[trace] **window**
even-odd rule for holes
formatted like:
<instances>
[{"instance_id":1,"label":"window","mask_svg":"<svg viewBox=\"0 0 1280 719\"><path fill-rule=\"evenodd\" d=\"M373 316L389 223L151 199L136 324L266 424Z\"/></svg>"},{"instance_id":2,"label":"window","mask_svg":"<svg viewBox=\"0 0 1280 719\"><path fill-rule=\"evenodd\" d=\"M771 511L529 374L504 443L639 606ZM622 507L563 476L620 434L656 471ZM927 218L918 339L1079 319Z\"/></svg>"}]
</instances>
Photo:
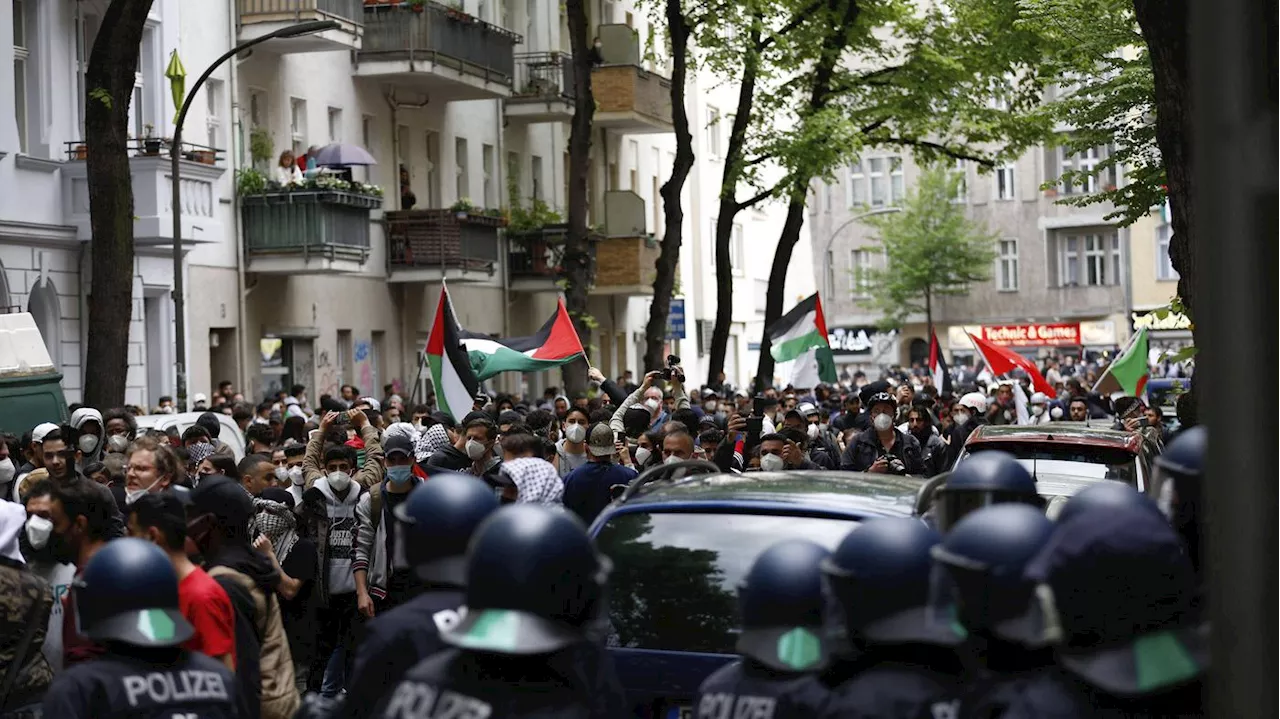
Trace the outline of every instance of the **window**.
<instances>
[{"instance_id":1,"label":"window","mask_svg":"<svg viewBox=\"0 0 1280 719\"><path fill-rule=\"evenodd\" d=\"M531 199L536 201L539 200L545 201L543 194L543 157L534 154L531 158Z\"/></svg>"},{"instance_id":2,"label":"window","mask_svg":"<svg viewBox=\"0 0 1280 719\"><path fill-rule=\"evenodd\" d=\"M1107 284L1106 259L1106 249L1104 245L1104 238L1098 235L1088 235L1084 237L1085 247L1086 283L1091 286L1098 286Z\"/></svg>"},{"instance_id":3,"label":"window","mask_svg":"<svg viewBox=\"0 0 1280 719\"><path fill-rule=\"evenodd\" d=\"M851 293L854 297L866 297L869 280L869 271L871 267L871 252L867 250L853 250L851 254L850 271Z\"/></svg>"},{"instance_id":4,"label":"window","mask_svg":"<svg viewBox=\"0 0 1280 719\"><path fill-rule=\"evenodd\" d=\"M155 67L156 40L157 32L155 27L144 27L138 61L135 71L135 78L133 92L129 109L129 125L131 137L138 138L145 137L147 124L154 124L154 115L150 101L155 91L159 75ZM153 83L148 92L148 80Z\"/></svg>"},{"instance_id":5,"label":"window","mask_svg":"<svg viewBox=\"0 0 1280 719\"><path fill-rule=\"evenodd\" d=\"M1065 237L1063 245L1063 260L1060 279L1063 286L1080 286L1080 239L1076 237Z\"/></svg>"},{"instance_id":6,"label":"window","mask_svg":"<svg viewBox=\"0 0 1280 719\"><path fill-rule=\"evenodd\" d=\"M307 149L307 124L306 101L298 98L290 98L290 129L292 148L295 156L305 153Z\"/></svg>"},{"instance_id":7,"label":"window","mask_svg":"<svg viewBox=\"0 0 1280 719\"><path fill-rule=\"evenodd\" d=\"M1090 194L1113 189L1116 184L1116 171L1114 167L1110 168L1104 176L1100 178L1095 168L1110 154L1109 147L1092 147L1073 155L1068 155L1066 150L1062 149L1062 173L1073 171L1088 173L1082 178L1063 181L1063 194Z\"/></svg>"},{"instance_id":8,"label":"window","mask_svg":"<svg viewBox=\"0 0 1280 719\"><path fill-rule=\"evenodd\" d=\"M1110 284L1117 285L1121 284L1122 268L1122 256L1121 251L1120 238L1118 233L1111 233L1110 274L1111 280Z\"/></svg>"},{"instance_id":9,"label":"window","mask_svg":"<svg viewBox=\"0 0 1280 719\"><path fill-rule=\"evenodd\" d=\"M484 207L492 208L499 205L497 193L497 172L495 150L494 146L487 144L482 144L482 174L483 180L482 193Z\"/></svg>"},{"instance_id":10,"label":"window","mask_svg":"<svg viewBox=\"0 0 1280 719\"><path fill-rule=\"evenodd\" d=\"M631 168L629 171L629 189L640 196L639 170L640 168L640 153L638 141L633 140L629 140L629 147L631 158Z\"/></svg>"},{"instance_id":11,"label":"window","mask_svg":"<svg viewBox=\"0 0 1280 719\"><path fill-rule=\"evenodd\" d=\"M708 154L712 157L720 157L722 148L721 143L721 120L720 111L716 108L710 106L706 109L707 121L708 145Z\"/></svg>"},{"instance_id":12,"label":"window","mask_svg":"<svg viewBox=\"0 0 1280 719\"><path fill-rule=\"evenodd\" d=\"M207 83L205 91L207 104L206 121L208 132L208 146L215 148L226 148L222 132L222 121L220 111L222 104L224 86L222 81L210 78Z\"/></svg>"},{"instance_id":13,"label":"window","mask_svg":"<svg viewBox=\"0 0 1280 719\"><path fill-rule=\"evenodd\" d=\"M895 156L890 158L890 201L893 206L900 206L905 197L905 190L903 164L900 157Z\"/></svg>"},{"instance_id":14,"label":"window","mask_svg":"<svg viewBox=\"0 0 1280 719\"><path fill-rule=\"evenodd\" d=\"M1122 267L1120 240L1117 233L1109 234L1092 234L1080 236L1067 236L1061 240L1061 267L1059 273L1062 286L1103 286L1119 284Z\"/></svg>"},{"instance_id":15,"label":"window","mask_svg":"<svg viewBox=\"0 0 1280 719\"><path fill-rule=\"evenodd\" d=\"M905 196L905 186L902 159L897 156L891 155L861 159L849 166L846 196L848 207L856 207L869 206L879 208L888 205L899 205Z\"/></svg>"},{"instance_id":16,"label":"window","mask_svg":"<svg viewBox=\"0 0 1280 719\"><path fill-rule=\"evenodd\" d=\"M352 332L348 330L337 330L336 349L336 363L339 383L343 384L352 383L353 379L351 372Z\"/></svg>"},{"instance_id":17,"label":"window","mask_svg":"<svg viewBox=\"0 0 1280 719\"><path fill-rule=\"evenodd\" d=\"M1019 281L1018 272L1018 248L1016 239L1008 239L999 241L999 252L997 262L997 271L998 291L1013 292L1018 290Z\"/></svg>"},{"instance_id":18,"label":"window","mask_svg":"<svg viewBox=\"0 0 1280 719\"><path fill-rule=\"evenodd\" d=\"M967 201L967 163L963 160L956 160L953 168L952 175L957 181L956 194L953 199L954 202L962 203Z\"/></svg>"},{"instance_id":19,"label":"window","mask_svg":"<svg viewBox=\"0 0 1280 719\"><path fill-rule=\"evenodd\" d=\"M336 143L342 141L342 110L339 108L329 107L327 111L328 131L328 139L329 143Z\"/></svg>"},{"instance_id":20,"label":"window","mask_svg":"<svg viewBox=\"0 0 1280 719\"><path fill-rule=\"evenodd\" d=\"M629 648L732 654L739 631L736 625L737 589L755 557L782 538L801 535L827 548L833 548L856 524L850 520L813 517L736 513L659 512L615 514L601 530L596 540L601 552L612 558L614 567L610 577L610 645Z\"/></svg>"},{"instance_id":21,"label":"window","mask_svg":"<svg viewBox=\"0 0 1280 719\"><path fill-rule=\"evenodd\" d=\"M249 92L249 120L252 128L261 128L266 126L268 122L268 106L267 95L264 90L251 88Z\"/></svg>"},{"instance_id":22,"label":"window","mask_svg":"<svg viewBox=\"0 0 1280 719\"><path fill-rule=\"evenodd\" d=\"M1162 281L1175 281L1179 279L1179 274L1173 269L1169 250L1171 235L1171 225L1165 223L1156 229L1156 279Z\"/></svg>"},{"instance_id":23,"label":"window","mask_svg":"<svg viewBox=\"0 0 1280 719\"><path fill-rule=\"evenodd\" d=\"M1015 199L1015 168L1013 164L1006 164L996 168L995 174L996 196L997 200L1011 200Z\"/></svg>"},{"instance_id":24,"label":"window","mask_svg":"<svg viewBox=\"0 0 1280 719\"><path fill-rule=\"evenodd\" d=\"M863 170L863 161L860 159L850 165L848 170L847 195L847 203L849 207L856 207L866 204L865 194L866 180Z\"/></svg>"},{"instance_id":25,"label":"window","mask_svg":"<svg viewBox=\"0 0 1280 719\"><path fill-rule=\"evenodd\" d=\"M381 389L383 380L386 375L383 364L385 355L385 331L376 331L371 331L371 339L369 350L368 364L371 369L371 376L368 391L370 395L377 396L375 393Z\"/></svg>"},{"instance_id":26,"label":"window","mask_svg":"<svg viewBox=\"0 0 1280 719\"><path fill-rule=\"evenodd\" d=\"M767 307L768 281L763 279L755 279L753 282L755 289L754 295L755 299L755 308L756 314L762 315L766 314Z\"/></svg>"},{"instance_id":27,"label":"window","mask_svg":"<svg viewBox=\"0 0 1280 719\"><path fill-rule=\"evenodd\" d=\"M823 292L828 297L834 297L835 293L835 284L834 251L828 250L825 255L824 268L824 277Z\"/></svg>"},{"instance_id":28,"label":"window","mask_svg":"<svg viewBox=\"0 0 1280 719\"><path fill-rule=\"evenodd\" d=\"M373 115L362 115L361 126L361 141L364 148L372 154L373 153L374 137L373 129L374 119Z\"/></svg>"},{"instance_id":29,"label":"window","mask_svg":"<svg viewBox=\"0 0 1280 719\"><path fill-rule=\"evenodd\" d=\"M835 193L835 188L830 183L824 182L822 186L823 188L823 201L824 211L829 213L835 204L833 200Z\"/></svg>"},{"instance_id":30,"label":"window","mask_svg":"<svg viewBox=\"0 0 1280 719\"><path fill-rule=\"evenodd\" d=\"M887 160L883 158L869 158L867 162L870 192L870 206L875 207L885 207L887 200Z\"/></svg>"},{"instance_id":31,"label":"window","mask_svg":"<svg viewBox=\"0 0 1280 719\"><path fill-rule=\"evenodd\" d=\"M441 208L444 204L442 200L442 192L440 162L440 142L439 133L430 130L425 133L424 142L427 201L425 206L429 208Z\"/></svg>"},{"instance_id":32,"label":"window","mask_svg":"<svg viewBox=\"0 0 1280 719\"><path fill-rule=\"evenodd\" d=\"M745 245L744 228L742 224L735 223L732 227L732 234L730 246L730 255L732 266L732 271L735 276L743 276L745 273Z\"/></svg>"},{"instance_id":33,"label":"window","mask_svg":"<svg viewBox=\"0 0 1280 719\"><path fill-rule=\"evenodd\" d=\"M455 137L455 201L469 200L469 195L468 146L467 139Z\"/></svg>"},{"instance_id":34,"label":"window","mask_svg":"<svg viewBox=\"0 0 1280 719\"><path fill-rule=\"evenodd\" d=\"M27 39L26 22L27 0L13 0L13 32L15 115L17 124L19 151L23 153L28 152L27 130L28 126L27 117L29 102L27 84L27 71L30 55Z\"/></svg>"}]
</instances>

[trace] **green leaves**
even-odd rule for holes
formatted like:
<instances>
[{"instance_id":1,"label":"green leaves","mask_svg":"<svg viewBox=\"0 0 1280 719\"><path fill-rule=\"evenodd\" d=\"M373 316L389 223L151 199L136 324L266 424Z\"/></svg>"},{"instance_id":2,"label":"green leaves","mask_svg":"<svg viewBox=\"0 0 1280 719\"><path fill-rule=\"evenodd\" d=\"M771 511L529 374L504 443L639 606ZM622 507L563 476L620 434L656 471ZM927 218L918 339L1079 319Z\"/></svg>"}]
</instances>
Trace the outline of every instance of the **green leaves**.
<instances>
[{"instance_id":1,"label":"green leaves","mask_svg":"<svg viewBox=\"0 0 1280 719\"><path fill-rule=\"evenodd\" d=\"M100 103L109 111L113 108L113 99L108 89L97 87L88 91L88 96Z\"/></svg>"}]
</instances>

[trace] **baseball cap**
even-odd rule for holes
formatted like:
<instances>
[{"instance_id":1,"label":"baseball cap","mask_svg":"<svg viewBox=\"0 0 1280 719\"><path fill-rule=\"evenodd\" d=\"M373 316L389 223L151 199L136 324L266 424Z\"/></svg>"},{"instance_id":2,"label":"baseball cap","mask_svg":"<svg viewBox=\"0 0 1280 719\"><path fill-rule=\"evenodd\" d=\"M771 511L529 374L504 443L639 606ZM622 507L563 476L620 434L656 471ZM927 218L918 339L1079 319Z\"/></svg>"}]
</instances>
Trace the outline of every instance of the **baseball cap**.
<instances>
[{"instance_id":1,"label":"baseball cap","mask_svg":"<svg viewBox=\"0 0 1280 719\"><path fill-rule=\"evenodd\" d=\"M203 393L196 393L191 400L193 404L207 403L208 399L207 395Z\"/></svg>"},{"instance_id":2,"label":"baseball cap","mask_svg":"<svg viewBox=\"0 0 1280 719\"><path fill-rule=\"evenodd\" d=\"M384 436L382 444L385 456L389 457L395 454L400 454L412 457L414 454L413 442L409 436L401 433L392 434Z\"/></svg>"},{"instance_id":3,"label":"baseball cap","mask_svg":"<svg viewBox=\"0 0 1280 719\"><path fill-rule=\"evenodd\" d=\"M707 399L719 397L719 394L713 388L707 387L702 390L701 395L704 400Z\"/></svg>"},{"instance_id":4,"label":"baseball cap","mask_svg":"<svg viewBox=\"0 0 1280 719\"><path fill-rule=\"evenodd\" d=\"M358 399L357 404L368 404L371 409L375 411L381 411L381 404L379 400L371 397L363 397Z\"/></svg>"},{"instance_id":5,"label":"baseball cap","mask_svg":"<svg viewBox=\"0 0 1280 719\"><path fill-rule=\"evenodd\" d=\"M50 432L59 429L57 424L47 422L37 425L32 432L32 442L43 442L44 437Z\"/></svg>"},{"instance_id":6,"label":"baseball cap","mask_svg":"<svg viewBox=\"0 0 1280 719\"><path fill-rule=\"evenodd\" d=\"M213 514L218 518L220 524L225 527L244 527L254 514L254 506L249 495L239 483L224 475L211 475L202 479L190 493L191 511L194 515Z\"/></svg>"},{"instance_id":7,"label":"baseball cap","mask_svg":"<svg viewBox=\"0 0 1280 719\"><path fill-rule=\"evenodd\" d=\"M601 422L592 426L588 434L587 445L588 449L593 456L600 457L612 455L616 451L613 431L607 423Z\"/></svg>"},{"instance_id":8,"label":"baseball cap","mask_svg":"<svg viewBox=\"0 0 1280 719\"><path fill-rule=\"evenodd\" d=\"M798 405L797 410L802 416L806 417L817 414L819 413L818 409L814 404L807 402Z\"/></svg>"}]
</instances>

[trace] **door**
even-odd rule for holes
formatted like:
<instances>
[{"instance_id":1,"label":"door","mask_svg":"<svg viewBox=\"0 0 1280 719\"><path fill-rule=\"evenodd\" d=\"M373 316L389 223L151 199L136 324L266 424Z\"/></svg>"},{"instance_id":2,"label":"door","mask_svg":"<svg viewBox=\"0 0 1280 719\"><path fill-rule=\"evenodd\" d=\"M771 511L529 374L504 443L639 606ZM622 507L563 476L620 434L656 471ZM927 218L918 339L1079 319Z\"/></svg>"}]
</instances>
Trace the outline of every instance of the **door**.
<instances>
[{"instance_id":1,"label":"door","mask_svg":"<svg viewBox=\"0 0 1280 719\"><path fill-rule=\"evenodd\" d=\"M144 299L144 317L147 391L146 400L147 406L157 405L159 397L172 394L169 381L169 368L174 364L168 358L172 356L169 350L172 339L171 325L169 319L171 304L167 299L163 290L152 291L146 289Z\"/></svg>"},{"instance_id":2,"label":"door","mask_svg":"<svg viewBox=\"0 0 1280 719\"><path fill-rule=\"evenodd\" d=\"M287 342L291 349L291 356L288 364L290 385L299 384L304 385L311 393L316 394L314 378L315 369L313 340L309 339L294 339Z\"/></svg>"}]
</instances>

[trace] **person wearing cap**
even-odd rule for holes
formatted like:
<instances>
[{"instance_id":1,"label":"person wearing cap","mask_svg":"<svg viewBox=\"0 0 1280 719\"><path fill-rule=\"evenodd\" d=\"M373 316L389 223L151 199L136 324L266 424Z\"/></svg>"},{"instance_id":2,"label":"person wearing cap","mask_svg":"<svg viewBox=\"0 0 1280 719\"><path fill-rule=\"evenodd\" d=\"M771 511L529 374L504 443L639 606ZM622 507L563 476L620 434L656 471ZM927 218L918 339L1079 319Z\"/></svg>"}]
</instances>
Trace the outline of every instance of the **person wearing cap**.
<instances>
[{"instance_id":1,"label":"person wearing cap","mask_svg":"<svg viewBox=\"0 0 1280 719\"><path fill-rule=\"evenodd\" d=\"M226 591L237 611L237 622L247 622L248 633L258 640L255 655L252 642L241 639L241 632L237 632L237 667L237 677L241 684L256 683L245 691L246 696L256 695L259 699L261 719L291 719L300 703L295 681L293 662L287 638L284 632L277 590L282 578L270 559L254 549L249 525L255 514L253 501L238 483L228 477L214 475L205 478L189 494L188 537L205 561L205 569ZM253 659L257 659L258 679L253 679L251 671L243 671L247 663L251 668Z\"/></svg>"},{"instance_id":2,"label":"person wearing cap","mask_svg":"<svg viewBox=\"0 0 1280 719\"><path fill-rule=\"evenodd\" d=\"M965 636L953 621L940 621L932 607L932 550L942 538L915 518L871 518L849 533L821 566L834 603L838 626L846 644L823 679L831 688L831 697L818 717L957 717L965 670L957 651Z\"/></svg>"},{"instance_id":3,"label":"person wearing cap","mask_svg":"<svg viewBox=\"0 0 1280 719\"><path fill-rule=\"evenodd\" d=\"M964 445L968 438L977 427L987 423L985 415L987 406L987 401L985 396L979 392L969 392L961 397L953 408L951 413L952 423L949 434L948 444L950 450L945 466L954 466L956 460L964 450Z\"/></svg>"},{"instance_id":4,"label":"person wearing cap","mask_svg":"<svg viewBox=\"0 0 1280 719\"><path fill-rule=\"evenodd\" d=\"M208 396L204 393L195 393L192 399L192 411L204 411L208 409Z\"/></svg>"},{"instance_id":5,"label":"person wearing cap","mask_svg":"<svg viewBox=\"0 0 1280 719\"><path fill-rule=\"evenodd\" d=\"M464 615L456 622L442 628L439 637L448 647L416 663L382 700L371 716L393 719L409 716L457 716L529 719L536 717L617 717L630 715L609 654L602 644L608 627L607 580L612 563L596 549L584 526L573 515L537 504L514 504L498 509L476 529L465 563Z\"/></svg>"},{"instance_id":6,"label":"person wearing cap","mask_svg":"<svg viewBox=\"0 0 1280 719\"><path fill-rule=\"evenodd\" d=\"M357 529L352 566L357 596L357 610L368 619L404 602L415 593L416 587L409 567L393 569L392 558L396 556L396 536L391 521L393 514L407 499L420 480L414 473L414 449L412 437L404 434L394 433L384 437L383 447L386 477L380 484L361 495L356 506Z\"/></svg>"},{"instance_id":7,"label":"person wearing cap","mask_svg":"<svg viewBox=\"0 0 1280 719\"><path fill-rule=\"evenodd\" d=\"M77 447L80 451L85 463L97 461L101 458L105 444L103 440L104 430L103 415L97 410L90 407L82 407L72 413L69 422L70 426L77 431Z\"/></svg>"},{"instance_id":8,"label":"person wearing cap","mask_svg":"<svg viewBox=\"0 0 1280 719\"><path fill-rule=\"evenodd\" d=\"M1195 570L1175 531L1152 508L1131 504L1088 508L1059 523L1048 542L1026 568L1026 579L1036 584L1039 601L1032 602L1022 620L1009 626L1012 633L1028 641L1052 642L1057 664L1036 674L1008 704L1004 719L1028 719L1032 717L1205 717L1205 680L1209 665L1208 631L1195 608Z\"/></svg>"},{"instance_id":9,"label":"person wearing cap","mask_svg":"<svg viewBox=\"0 0 1280 719\"><path fill-rule=\"evenodd\" d=\"M810 441L810 457L812 461L825 469L834 470L839 469L841 453L833 440L831 432L827 424L824 420L827 415L812 402L802 402L797 407L796 411L802 416L804 424L802 428L808 436Z\"/></svg>"},{"instance_id":10,"label":"person wearing cap","mask_svg":"<svg viewBox=\"0 0 1280 719\"><path fill-rule=\"evenodd\" d=\"M399 543L392 565L411 572L422 590L410 600L379 614L365 626L364 636L358 647L349 688L341 707L330 712L330 719L365 719L380 700L417 662L445 648L439 637L440 631L458 622L463 612L467 547L477 527L501 505L489 486L475 477L453 473L438 473L428 482L415 485L406 500L393 510L392 521Z\"/></svg>"},{"instance_id":11,"label":"person wearing cap","mask_svg":"<svg viewBox=\"0 0 1280 719\"><path fill-rule=\"evenodd\" d=\"M803 538L779 542L760 553L738 587L739 611L742 628L735 647L741 659L724 666L704 680L693 703L695 716L702 718L766 716L776 719L807 719L817 714L828 698L828 691L816 675L828 666L830 643L823 626L823 595L820 565L830 554L826 549Z\"/></svg>"},{"instance_id":12,"label":"person wearing cap","mask_svg":"<svg viewBox=\"0 0 1280 719\"><path fill-rule=\"evenodd\" d=\"M183 647L195 630L180 611L179 579L163 550L142 539L126 538L112 542L95 555L71 590L77 597L78 622L88 636L106 646L108 652L96 660L72 667L56 676L42 704L43 716L73 719L119 716L144 717L199 717L203 719L239 719L249 710L231 671L216 660Z\"/></svg>"},{"instance_id":13,"label":"person wearing cap","mask_svg":"<svg viewBox=\"0 0 1280 719\"><path fill-rule=\"evenodd\" d=\"M1029 424L1033 426L1044 425L1048 424L1053 421L1049 405L1049 397L1043 392L1036 391L1032 394L1029 400L1029 409L1030 413Z\"/></svg>"},{"instance_id":14,"label":"person wearing cap","mask_svg":"<svg viewBox=\"0 0 1280 719\"><path fill-rule=\"evenodd\" d=\"M871 426L856 436L846 449L841 462L841 468L848 471L922 476L927 473L919 441L911 434L902 432L894 427L897 405L892 395L887 392L873 394L868 403Z\"/></svg>"},{"instance_id":15,"label":"person wearing cap","mask_svg":"<svg viewBox=\"0 0 1280 719\"><path fill-rule=\"evenodd\" d=\"M583 521L585 525L590 525L604 508L612 501L614 487L629 485L637 476L636 470L614 463L614 457L621 451L626 451L624 446L620 451L615 439L615 432L608 423L598 422L589 429L587 437L588 462L565 477L564 484L563 504Z\"/></svg>"}]
</instances>

